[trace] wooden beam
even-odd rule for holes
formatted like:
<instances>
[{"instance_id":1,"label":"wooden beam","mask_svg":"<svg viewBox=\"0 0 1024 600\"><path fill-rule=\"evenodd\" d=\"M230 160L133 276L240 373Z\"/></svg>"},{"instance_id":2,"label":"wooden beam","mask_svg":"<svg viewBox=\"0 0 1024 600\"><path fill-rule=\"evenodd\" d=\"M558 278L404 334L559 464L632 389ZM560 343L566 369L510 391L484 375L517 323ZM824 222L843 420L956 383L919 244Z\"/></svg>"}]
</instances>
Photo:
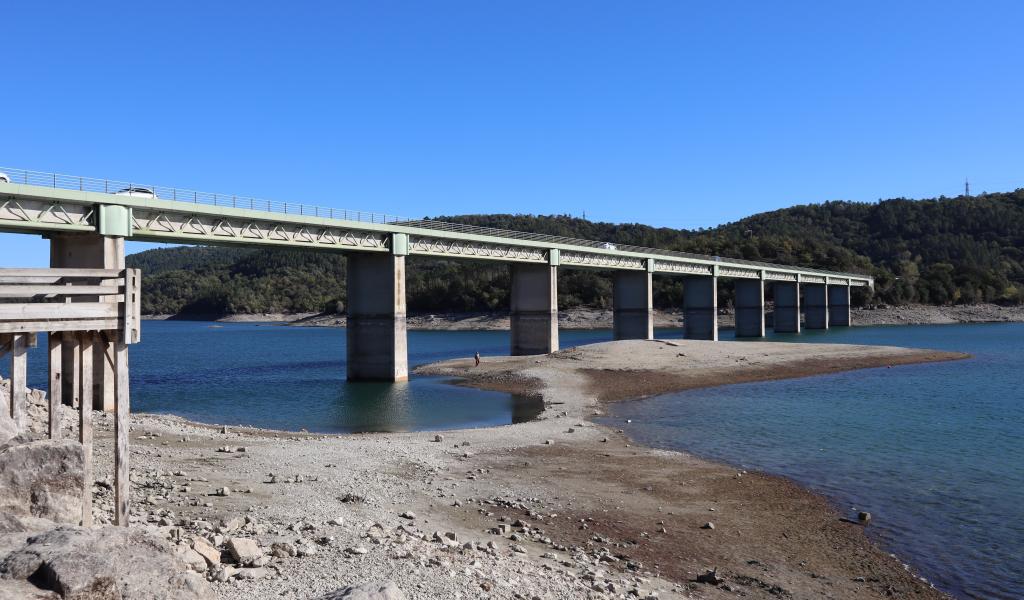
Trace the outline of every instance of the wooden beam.
<instances>
[{"instance_id":1,"label":"wooden beam","mask_svg":"<svg viewBox=\"0 0 1024 600\"><path fill-rule=\"evenodd\" d=\"M49 364L48 414L48 434L50 439L59 439L61 435L62 373L62 349L63 333L53 333L48 336Z\"/></svg>"},{"instance_id":2,"label":"wooden beam","mask_svg":"<svg viewBox=\"0 0 1024 600\"><path fill-rule=\"evenodd\" d=\"M126 269L124 275L124 305L122 340L128 344L140 342L141 302L141 272L137 269Z\"/></svg>"},{"instance_id":3,"label":"wooden beam","mask_svg":"<svg viewBox=\"0 0 1024 600\"><path fill-rule=\"evenodd\" d=\"M79 355L77 362L79 369L79 373L77 378L79 386L79 440L83 447L84 458L83 471L82 526L90 526L92 522L92 492L93 480L92 447L93 435L92 424L93 396L92 392L93 364L93 345L96 334L89 332L81 332L76 350Z\"/></svg>"},{"instance_id":4,"label":"wooden beam","mask_svg":"<svg viewBox=\"0 0 1024 600\"><path fill-rule=\"evenodd\" d=\"M6 271L0 268L0 284L5 285L35 284L42 285L54 285L58 284L67 285L72 285L78 280L91 283L113 281L120 278L117 276L91 277L68 277L56 275L22 276L13 276L5 275Z\"/></svg>"},{"instance_id":5,"label":"wooden beam","mask_svg":"<svg viewBox=\"0 0 1024 600\"><path fill-rule=\"evenodd\" d=\"M38 303L0 304L0 320L9 321L24 321L62 319L105 319L118 317L118 304L106 302L71 303L70 304Z\"/></svg>"},{"instance_id":6,"label":"wooden beam","mask_svg":"<svg viewBox=\"0 0 1024 600\"><path fill-rule=\"evenodd\" d=\"M0 285L0 298L31 298L35 296L72 295L109 295L121 293L121 288L111 286L89 285Z\"/></svg>"},{"instance_id":7,"label":"wooden beam","mask_svg":"<svg viewBox=\"0 0 1024 600\"><path fill-rule=\"evenodd\" d=\"M24 431L27 424L27 373L26 340L27 334L17 332L13 338L11 357L12 358L10 392L10 413L19 431Z\"/></svg>"},{"instance_id":8,"label":"wooden beam","mask_svg":"<svg viewBox=\"0 0 1024 600\"><path fill-rule=\"evenodd\" d=\"M92 331L115 330L121 329L121 320L117 318L93 319L58 319L0 321L0 334L7 333L22 333L30 331L44 332L61 331L81 331L88 330ZM68 306L61 304L52 304L48 306ZM108 306L117 307L116 303Z\"/></svg>"},{"instance_id":9,"label":"wooden beam","mask_svg":"<svg viewBox=\"0 0 1024 600\"><path fill-rule=\"evenodd\" d=\"M115 415L115 524L128 527L129 515L129 405L129 380L128 347L124 341L118 339L115 346L116 364Z\"/></svg>"},{"instance_id":10,"label":"wooden beam","mask_svg":"<svg viewBox=\"0 0 1024 600\"><path fill-rule=\"evenodd\" d=\"M79 331L72 334L63 336L62 362L64 382L62 396L63 402L69 406L77 408L79 404L81 371L79 346L80 342Z\"/></svg>"},{"instance_id":11,"label":"wooden beam","mask_svg":"<svg viewBox=\"0 0 1024 600\"><path fill-rule=\"evenodd\" d=\"M116 269L65 268L6 268L0 270L0 276L7 277L73 277L94 278L98 277L107 278L115 278L120 276L120 271Z\"/></svg>"}]
</instances>

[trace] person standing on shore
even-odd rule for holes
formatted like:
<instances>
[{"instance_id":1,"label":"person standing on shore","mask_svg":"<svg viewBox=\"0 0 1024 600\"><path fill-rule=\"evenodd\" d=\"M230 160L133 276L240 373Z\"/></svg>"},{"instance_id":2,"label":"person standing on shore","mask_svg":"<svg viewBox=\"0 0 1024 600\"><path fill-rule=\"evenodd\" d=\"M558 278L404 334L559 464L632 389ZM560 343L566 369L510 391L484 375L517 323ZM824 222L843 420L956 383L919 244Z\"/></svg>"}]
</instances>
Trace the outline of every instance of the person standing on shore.
<instances>
[{"instance_id":1,"label":"person standing on shore","mask_svg":"<svg viewBox=\"0 0 1024 600\"><path fill-rule=\"evenodd\" d=\"M475 366L479 366L481 361L480 358L480 353L477 351L474 356L475 364Z\"/></svg>"}]
</instances>

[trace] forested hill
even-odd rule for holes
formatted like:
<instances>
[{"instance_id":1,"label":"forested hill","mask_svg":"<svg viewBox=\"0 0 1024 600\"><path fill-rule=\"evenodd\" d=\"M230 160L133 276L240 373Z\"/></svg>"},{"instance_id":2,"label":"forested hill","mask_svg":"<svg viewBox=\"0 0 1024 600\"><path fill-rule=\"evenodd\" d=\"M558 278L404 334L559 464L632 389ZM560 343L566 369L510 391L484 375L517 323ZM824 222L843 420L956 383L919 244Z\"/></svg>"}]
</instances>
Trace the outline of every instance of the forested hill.
<instances>
[{"instance_id":1,"label":"forested hill","mask_svg":"<svg viewBox=\"0 0 1024 600\"><path fill-rule=\"evenodd\" d=\"M1011 193L917 201L897 199L873 203L832 202L781 209L711 229L691 231L626 224L597 223L566 216L492 215L446 216L437 219L461 223L836 270L869 273L876 277L875 298L860 294L855 300L899 304L913 302L937 304L986 302L1017 303L1024 301L1024 189ZM345 301L345 263L342 255L301 251L182 247L148 251L128 256L128 265L144 270L143 311L148 314L188 313L213 314L334 310ZM451 261L410 257L407 275L408 304L411 312L506 310L509 281L507 266L491 262ZM559 306L609 306L611 282L604 272L564 269L559 276ZM666 307L680 305L681 288L677 278L655 277L655 304ZM729 301L726 285L722 302Z\"/></svg>"}]
</instances>

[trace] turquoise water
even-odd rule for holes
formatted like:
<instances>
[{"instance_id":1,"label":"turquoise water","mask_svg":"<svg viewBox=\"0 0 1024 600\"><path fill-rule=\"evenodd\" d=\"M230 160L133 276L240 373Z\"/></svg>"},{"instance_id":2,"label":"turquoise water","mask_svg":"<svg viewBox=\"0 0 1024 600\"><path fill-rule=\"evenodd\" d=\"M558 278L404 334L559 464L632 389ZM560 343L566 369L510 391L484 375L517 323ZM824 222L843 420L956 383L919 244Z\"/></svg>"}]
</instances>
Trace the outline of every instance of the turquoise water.
<instances>
[{"instance_id":1,"label":"turquoise water","mask_svg":"<svg viewBox=\"0 0 1024 600\"><path fill-rule=\"evenodd\" d=\"M143 321L142 342L130 347L132 406L134 412L168 413L203 422L322 432L401 431L493 426L528 420L542 410L539 402L505 393L483 391L446 384L443 378L413 376L407 384L349 383L345 381L345 329L288 327L270 324L242 324L177 321ZM408 334L410 367L439 360L472 356L475 350L486 356L508 354L509 332L441 332L413 331ZM47 389L46 336L40 336L39 346L29 351L29 386ZM564 346L611 340L611 331L563 331L560 336ZM0 373L8 374L9 361L3 359ZM678 338L679 332L664 332Z\"/></svg>"},{"instance_id":2,"label":"turquoise water","mask_svg":"<svg viewBox=\"0 0 1024 600\"><path fill-rule=\"evenodd\" d=\"M964 598L1024 598L1024 323L854 328L775 337L787 341L899 345L970 352L972 360L865 370L794 380L734 385L672 394L616 405L605 422L627 431L634 439L652 446L684 450L747 468L783 475L832 498L842 511L868 510L874 517L868 533L913 565L938 588Z\"/></svg>"}]
</instances>

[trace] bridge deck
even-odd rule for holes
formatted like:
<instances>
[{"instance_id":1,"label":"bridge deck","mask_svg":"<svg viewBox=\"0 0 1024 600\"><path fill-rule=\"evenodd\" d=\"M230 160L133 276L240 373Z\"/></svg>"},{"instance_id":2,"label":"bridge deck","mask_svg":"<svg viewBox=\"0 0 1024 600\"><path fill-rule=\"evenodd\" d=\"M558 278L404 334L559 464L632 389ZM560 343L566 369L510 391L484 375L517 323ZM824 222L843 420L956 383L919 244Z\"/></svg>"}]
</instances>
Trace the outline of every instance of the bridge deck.
<instances>
[{"instance_id":1,"label":"bridge deck","mask_svg":"<svg viewBox=\"0 0 1024 600\"><path fill-rule=\"evenodd\" d=\"M725 277L867 286L874 285L870 275L844 273L595 241L480 227L430 220L414 220L378 213L311 206L306 204L268 201L225 194L202 193L175 188L1 168L11 183L0 183L0 230L20 232L90 231L148 241L208 244L241 244L253 246L284 246L340 251L381 252L558 265L690 275L716 275ZM148 192L126 192L144 187Z\"/></svg>"}]
</instances>

